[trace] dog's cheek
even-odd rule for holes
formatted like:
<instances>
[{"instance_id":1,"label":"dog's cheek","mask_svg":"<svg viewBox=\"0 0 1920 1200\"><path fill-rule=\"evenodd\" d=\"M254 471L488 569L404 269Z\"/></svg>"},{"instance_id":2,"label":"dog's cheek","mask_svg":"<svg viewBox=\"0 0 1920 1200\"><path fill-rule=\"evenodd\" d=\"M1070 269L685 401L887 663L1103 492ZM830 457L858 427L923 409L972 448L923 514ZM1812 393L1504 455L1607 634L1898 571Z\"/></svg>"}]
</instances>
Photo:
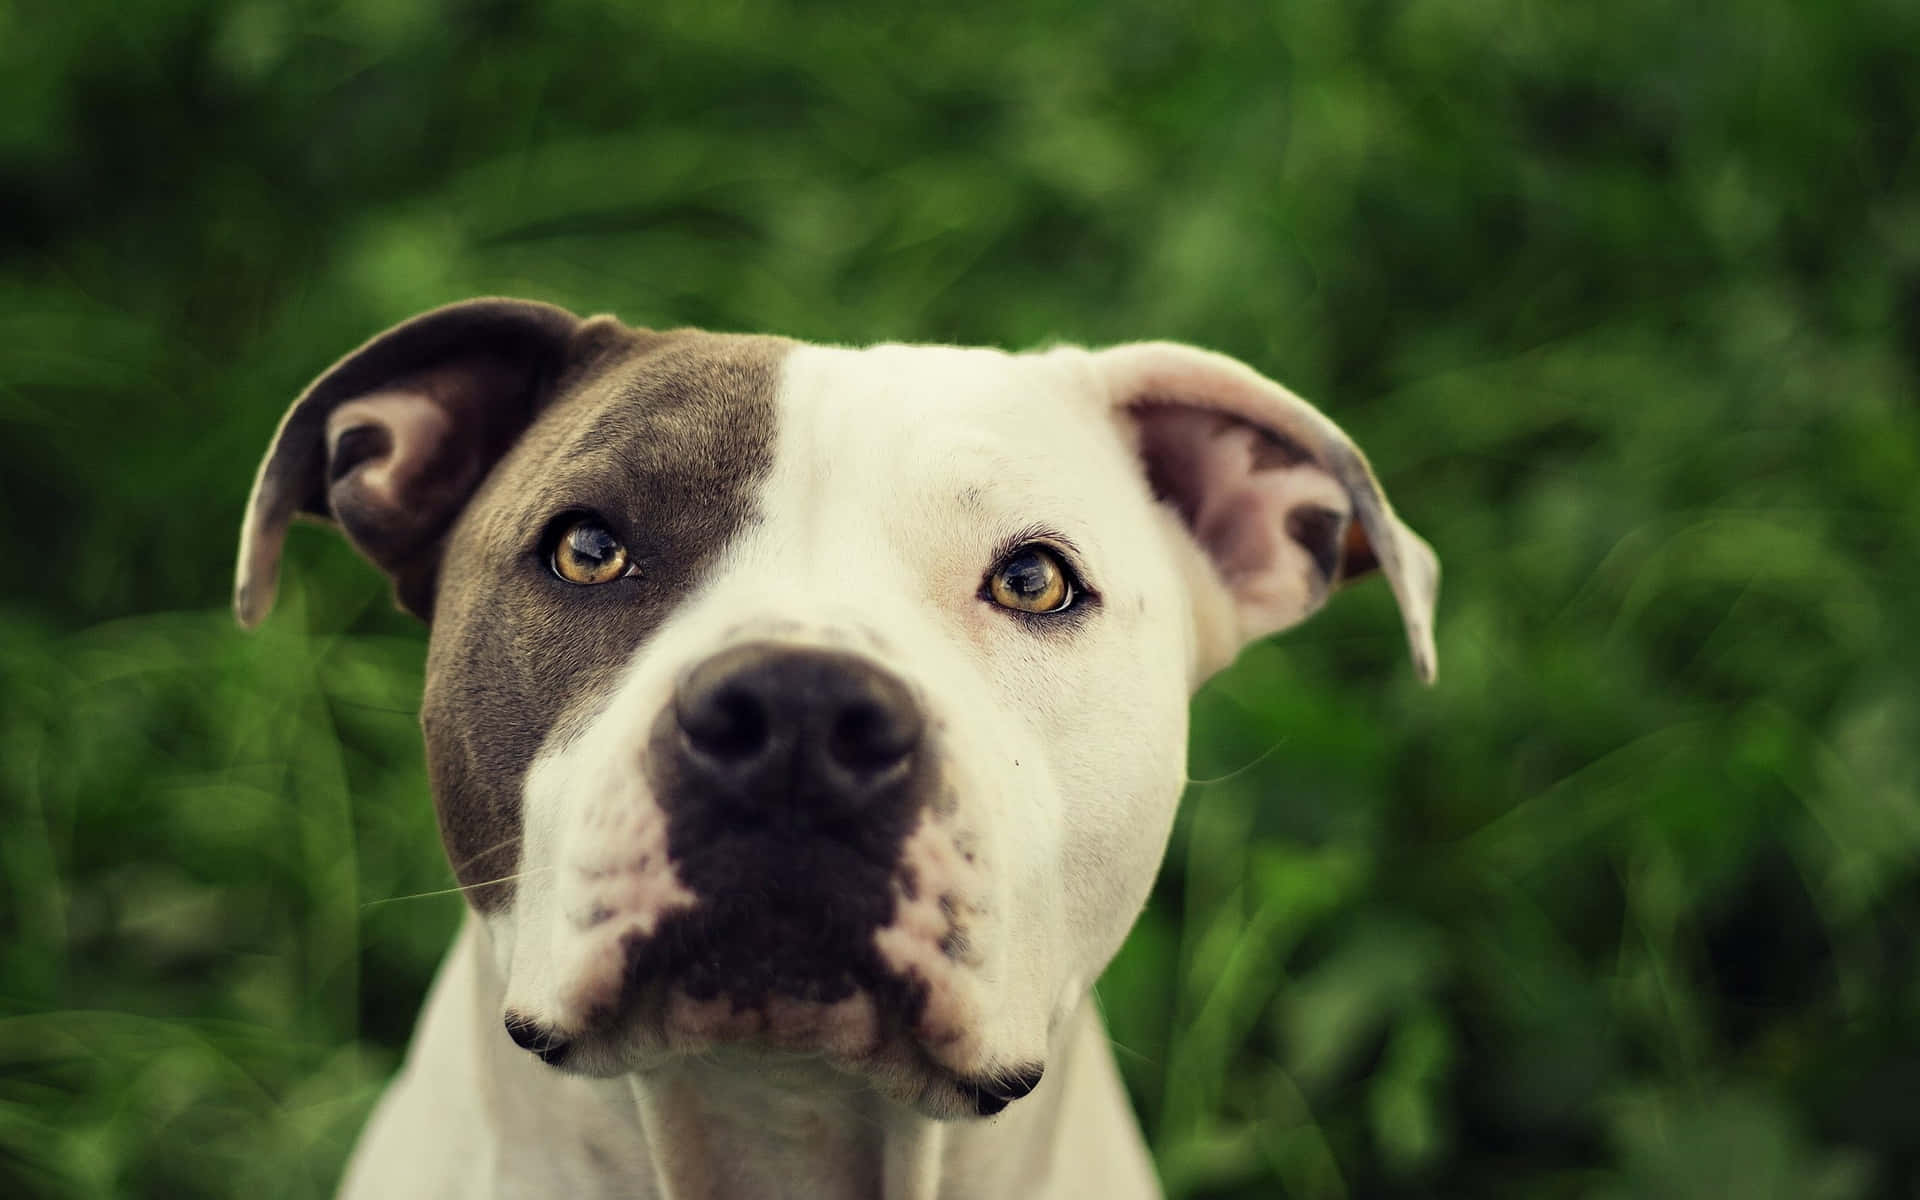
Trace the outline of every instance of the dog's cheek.
<instances>
[{"instance_id":1,"label":"dog's cheek","mask_svg":"<svg viewBox=\"0 0 1920 1200\"><path fill-rule=\"evenodd\" d=\"M1162 630L1157 648L1151 636L1128 638L1134 652L1113 655L1105 665L1113 682L1091 691L1100 700L1077 713L1073 726L1058 733L1055 767L1063 813L1063 841L1055 868L1063 881L1064 945L1071 949L1063 968L1090 980L1098 975L1124 939L1143 906L1157 874L1186 778L1187 701L1181 648Z\"/></svg>"},{"instance_id":2,"label":"dog's cheek","mask_svg":"<svg viewBox=\"0 0 1920 1200\"><path fill-rule=\"evenodd\" d=\"M524 874L514 907L520 945L509 973L509 991L532 1011L568 1033L605 1031L626 1000L628 944L651 935L664 917L692 906L696 899L675 874L667 852L666 817L639 771L632 769L627 710L635 703L627 688L615 688L607 705L565 713L527 773L523 796Z\"/></svg>"}]
</instances>

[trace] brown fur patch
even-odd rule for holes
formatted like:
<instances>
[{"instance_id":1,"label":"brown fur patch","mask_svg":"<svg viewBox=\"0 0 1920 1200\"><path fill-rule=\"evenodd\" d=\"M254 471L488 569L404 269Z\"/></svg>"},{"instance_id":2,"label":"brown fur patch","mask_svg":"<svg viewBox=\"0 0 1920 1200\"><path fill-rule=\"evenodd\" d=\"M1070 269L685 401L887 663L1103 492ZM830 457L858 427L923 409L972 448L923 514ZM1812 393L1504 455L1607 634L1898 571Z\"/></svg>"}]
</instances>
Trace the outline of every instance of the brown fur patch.
<instances>
[{"instance_id":1,"label":"brown fur patch","mask_svg":"<svg viewBox=\"0 0 1920 1200\"><path fill-rule=\"evenodd\" d=\"M598 705L617 674L741 526L752 519L755 484L772 466L778 365L789 345L777 339L631 332L621 341L603 327L595 332L596 356L562 376L552 403L485 481L447 539L442 557L422 719L443 839L458 878L475 907L488 912L508 904L519 859L522 783L530 762L557 725ZM552 575L542 541L556 519L570 512L595 512L624 544L640 571L633 577L593 587L573 586Z\"/></svg>"}]
</instances>

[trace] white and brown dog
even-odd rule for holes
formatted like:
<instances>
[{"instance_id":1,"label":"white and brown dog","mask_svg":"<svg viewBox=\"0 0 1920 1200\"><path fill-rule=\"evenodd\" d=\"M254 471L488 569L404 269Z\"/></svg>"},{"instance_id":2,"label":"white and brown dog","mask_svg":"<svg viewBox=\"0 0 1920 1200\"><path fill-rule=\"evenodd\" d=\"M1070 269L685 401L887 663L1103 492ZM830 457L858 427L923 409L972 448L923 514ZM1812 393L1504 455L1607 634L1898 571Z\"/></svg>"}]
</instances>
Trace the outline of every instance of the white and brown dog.
<instances>
[{"instance_id":1,"label":"white and brown dog","mask_svg":"<svg viewBox=\"0 0 1920 1200\"><path fill-rule=\"evenodd\" d=\"M1317 409L1233 359L1165 342L1035 353L893 345L851 351L761 337L646 331L536 303L487 298L435 310L388 331L333 366L291 407L260 469L242 534L235 605L245 626L268 612L286 527L296 515L329 520L392 579L400 604L431 624L422 721L439 828L472 912L435 985L406 1064L364 1134L342 1189L350 1197L1147 1197L1159 1190L1088 991L1146 901L1183 785L1189 693L1249 641L1300 622L1342 584L1378 569L1397 597L1419 677L1432 678L1437 558L1395 515L1356 446Z\"/></svg>"}]
</instances>

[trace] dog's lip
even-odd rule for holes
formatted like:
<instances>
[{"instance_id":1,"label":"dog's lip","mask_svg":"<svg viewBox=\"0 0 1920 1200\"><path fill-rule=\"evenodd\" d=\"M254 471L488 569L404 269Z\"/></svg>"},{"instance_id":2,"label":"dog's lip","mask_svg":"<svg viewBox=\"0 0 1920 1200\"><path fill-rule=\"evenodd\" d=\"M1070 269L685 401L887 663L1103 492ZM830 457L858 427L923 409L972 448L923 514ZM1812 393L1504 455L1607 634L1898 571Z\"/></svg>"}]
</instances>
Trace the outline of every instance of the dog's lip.
<instances>
[{"instance_id":1,"label":"dog's lip","mask_svg":"<svg viewBox=\"0 0 1920 1200\"><path fill-rule=\"evenodd\" d=\"M896 1100L937 1117L969 1116L992 1117L1034 1092L1044 1076L1044 1064L1035 1060L972 1076L935 1062L925 1041L894 1023L863 1052L851 1054L767 1036L764 1030L742 1036L707 1036L665 1040L678 1043L658 1054L647 1054L641 1061L624 1063L615 1073L648 1069L671 1059L697 1056L712 1061L725 1061L729 1054L746 1054L752 1062L775 1058L820 1058L849 1073L864 1076ZM510 1008L502 1021L512 1041L552 1068L571 1071L574 1040ZM586 1041L621 1036L611 1030L585 1036Z\"/></svg>"},{"instance_id":2,"label":"dog's lip","mask_svg":"<svg viewBox=\"0 0 1920 1200\"><path fill-rule=\"evenodd\" d=\"M984 1117L994 1115L1003 1110L1011 1103L1029 1096L1038 1086L1044 1074L1044 1063L1033 1062L1022 1065L1002 1074L986 1077L970 1083L962 1081L959 1086L964 1093L970 1092L977 1114Z\"/></svg>"},{"instance_id":3,"label":"dog's lip","mask_svg":"<svg viewBox=\"0 0 1920 1200\"><path fill-rule=\"evenodd\" d=\"M549 1066L560 1066L567 1058L573 1042L552 1028L542 1025L533 1019L509 1008L504 1014L503 1022L507 1033L517 1046L532 1053Z\"/></svg>"},{"instance_id":4,"label":"dog's lip","mask_svg":"<svg viewBox=\"0 0 1920 1200\"><path fill-rule=\"evenodd\" d=\"M760 1046L769 1050L821 1054L850 1065L893 1057L897 1046L937 1047L918 1031L918 993L898 980L877 988L850 973L836 981L825 976L794 981L793 986L774 986L749 997L665 975L630 982L618 996L579 1012L574 1019L508 1007L503 1013L503 1026L515 1044L549 1063L596 1074L620 1062L703 1053L720 1046Z\"/></svg>"},{"instance_id":5,"label":"dog's lip","mask_svg":"<svg viewBox=\"0 0 1920 1200\"><path fill-rule=\"evenodd\" d=\"M744 973L731 979L752 984L750 992L726 986L731 970L725 958L738 944L704 939L717 931L695 927L598 929L587 937L603 947L658 946L667 956L644 963L629 954L624 984L577 1009L575 1017L525 1007L504 1013L506 1031L516 1045L566 1073L603 1077L657 1068L675 1060L737 1055L810 1058L868 1082L898 1102L935 1117L992 1116L1032 1090L1040 1069L1005 1065L985 1070L970 1023L931 1014L927 997L967 983L961 978L929 979L918 965L895 970L882 958L821 960L811 968L803 957L792 976Z\"/></svg>"}]
</instances>

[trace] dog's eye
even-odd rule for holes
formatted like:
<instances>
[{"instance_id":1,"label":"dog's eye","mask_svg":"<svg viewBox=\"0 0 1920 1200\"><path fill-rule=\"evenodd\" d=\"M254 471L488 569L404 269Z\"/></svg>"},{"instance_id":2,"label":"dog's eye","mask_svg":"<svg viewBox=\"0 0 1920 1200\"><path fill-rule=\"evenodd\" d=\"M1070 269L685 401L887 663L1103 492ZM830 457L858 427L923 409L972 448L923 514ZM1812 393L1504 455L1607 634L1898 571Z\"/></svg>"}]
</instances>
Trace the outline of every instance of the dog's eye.
<instances>
[{"instance_id":1,"label":"dog's eye","mask_svg":"<svg viewBox=\"0 0 1920 1200\"><path fill-rule=\"evenodd\" d=\"M575 521L562 531L551 554L551 568L558 577L573 584L592 585L614 581L634 572L626 548L597 518L585 517Z\"/></svg>"},{"instance_id":2,"label":"dog's eye","mask_svg":"<svg viewBox=\"0 0 1920 1200\"><path fill-rule=\"evenodd\" d=\"M1067 609L1075 599L1075 588L1066 567L1053 551L1041 545L1029 544L1016 549L993 568L986 580L986 594L994 603L1014 611L1035 614L1057 613Z\"/></svg>"}]
</instances>

